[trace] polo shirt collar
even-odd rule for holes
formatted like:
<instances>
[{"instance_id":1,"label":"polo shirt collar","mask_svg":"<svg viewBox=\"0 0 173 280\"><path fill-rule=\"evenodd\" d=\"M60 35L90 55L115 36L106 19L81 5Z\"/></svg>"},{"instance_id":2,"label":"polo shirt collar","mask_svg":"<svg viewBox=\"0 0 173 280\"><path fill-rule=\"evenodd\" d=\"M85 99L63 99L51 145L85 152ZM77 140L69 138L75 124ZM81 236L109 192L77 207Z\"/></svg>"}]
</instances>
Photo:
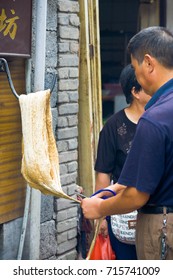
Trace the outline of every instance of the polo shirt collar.
<instances>
[{"instance_id":1,"label":"polo shirt collar","mask_svg":"<svg viewBox=\"0 0 173 280\"><path fill-rule=\"evenodd\" d=\"M145 110L149 109L150 107L156 103L156 102L161 96L169 91L170 91L171 88L173 88L173 79L170 80L158 89L156 92L149 101L146 105L145 108Z\"/></svg>"}]
</instances>

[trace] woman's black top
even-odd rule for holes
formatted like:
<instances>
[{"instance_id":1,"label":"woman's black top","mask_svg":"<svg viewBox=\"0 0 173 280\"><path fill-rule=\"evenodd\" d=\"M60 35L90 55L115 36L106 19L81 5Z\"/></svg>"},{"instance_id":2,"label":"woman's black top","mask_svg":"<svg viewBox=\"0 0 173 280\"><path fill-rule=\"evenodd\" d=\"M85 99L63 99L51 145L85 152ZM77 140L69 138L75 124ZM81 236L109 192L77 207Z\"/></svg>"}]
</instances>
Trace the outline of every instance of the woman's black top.
<instances>
[{"instance_id":1,"label":"woman's black top","mask_svg":"<svg viewBox=\"0 0 173 280\"><path fill-rule=\"evenodd\" d=\"M112 174L111 180L115 181L116 183L119 177L128 153L131 147L134 136L136 129L136 124L130 121L127 117L125 113L124 109L123 109L109 118L101 131L99 136L99 140L97 152L97 157L95 165L95 171L108 174Z\"/></svg>"}]
</instances>

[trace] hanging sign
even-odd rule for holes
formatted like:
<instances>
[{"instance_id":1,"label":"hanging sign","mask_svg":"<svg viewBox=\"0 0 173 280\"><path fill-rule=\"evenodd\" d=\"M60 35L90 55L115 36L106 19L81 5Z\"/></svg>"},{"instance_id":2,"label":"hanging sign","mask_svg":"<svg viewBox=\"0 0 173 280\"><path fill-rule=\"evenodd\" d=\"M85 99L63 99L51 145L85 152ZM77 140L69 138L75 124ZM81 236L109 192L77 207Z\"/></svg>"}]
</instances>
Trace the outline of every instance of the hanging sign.
<instances>
[{"instance_id":1,"label":"hanging sign","mask_svg":"<svg viewBox=\"0 0 173 280\"><path fill-rule=\"evenodd\" d=\"M32 9L32 0L0 0L0 56L10 56L31 57L31 31Z\"/></svg>"}]
</instances>

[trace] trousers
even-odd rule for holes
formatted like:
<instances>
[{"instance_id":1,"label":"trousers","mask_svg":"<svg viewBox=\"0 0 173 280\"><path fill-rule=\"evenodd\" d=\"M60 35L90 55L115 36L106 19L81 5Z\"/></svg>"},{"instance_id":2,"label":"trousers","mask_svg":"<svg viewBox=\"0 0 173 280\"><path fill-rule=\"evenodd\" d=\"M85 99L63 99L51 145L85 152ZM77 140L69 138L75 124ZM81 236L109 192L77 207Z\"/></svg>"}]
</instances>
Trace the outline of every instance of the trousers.
<instances>
[{"instance_id":1,"label":"trousers","mask_svg":"<svg viewBox=\"0 0 173 280\"><path fill-rule=\"evenodd\" d=\"M162 238L163 230L162 232L163 224L163 214L150 214L138 213L137 217L136 232L136 244L137 256L139 260L160 260L161 258L162 242ZM165 260L173 260L173 213L168 213L170 214L166 214L166 226L164 230L165 230L166 238L165 237L166 249Z\"/></svg>"}]
</instances>

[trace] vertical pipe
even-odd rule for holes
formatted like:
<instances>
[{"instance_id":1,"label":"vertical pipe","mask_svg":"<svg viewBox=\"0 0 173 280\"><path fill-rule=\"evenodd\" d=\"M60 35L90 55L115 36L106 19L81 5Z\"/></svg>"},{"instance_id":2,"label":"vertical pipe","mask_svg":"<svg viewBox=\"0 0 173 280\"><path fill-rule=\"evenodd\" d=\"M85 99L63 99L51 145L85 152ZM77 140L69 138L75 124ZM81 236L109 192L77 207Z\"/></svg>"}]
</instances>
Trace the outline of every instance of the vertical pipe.
<instances>
[{"instance_id":1,"label":"vertical pipe","mask_svg":"<svg viewBox=\"0 0 173 280\"><path fill-rule=\"evenodd\" d=\"M23 251L25 238L26 234L27 225L29 212L30 202L30 198L31 190L28 184L27 183L26 193L25 206L24 210L24 214L23 219L21 232L19 245L17 257L17 260L21 260L22 258Z\"/></svg>"},{"instance_id":2,"label":"vertical pipe","mask_svg":"<svg viewBox=\"0 0 173 280\"><path fill-rule=\"evenodd\" d=\"M35 64L34 87L34 91L44 90L45 68L45 58L46 36L46 30L47 8L47 0L37 0L36 3L36 35L35 58ZM30 225L30 243L29 258L32 260L37 260L39 259L40 247L40 221L41 199L41 195L40 191L37 190L32 188L31 197L31 202Z\"/></svg>"},{"instance_id":3,"label":"vertical pipe","mask_svg":"<svg viewBox=\"0 0 173 280\"><path fill-rule=\"evenodd\" d=\"M24 213L23 218L21 232L19 244L17 258L17 260L21 260L22 258L24 246L25 239L26 235L28 218L30 209L31 187L30 189L30 187L27 183L25 202ZM26 93L30 93L31 91L31 59L27 59L25 65L25 75L26 89Z\"/></svg>"}]
</instances>

